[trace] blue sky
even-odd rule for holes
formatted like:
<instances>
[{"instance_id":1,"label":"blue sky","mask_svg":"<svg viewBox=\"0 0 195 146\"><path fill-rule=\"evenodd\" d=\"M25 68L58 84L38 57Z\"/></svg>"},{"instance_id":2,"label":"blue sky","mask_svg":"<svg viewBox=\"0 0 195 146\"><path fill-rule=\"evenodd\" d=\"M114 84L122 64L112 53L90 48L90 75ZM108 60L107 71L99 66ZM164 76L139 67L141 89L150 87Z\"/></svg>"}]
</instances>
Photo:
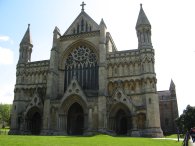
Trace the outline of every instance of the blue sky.
<instances>
[{"instance_id":1,"label":"blue sky","mask_svg":"<svg viewBox=\"0 0 195 146\"><path fill-rule=\"evenodd\" d=\"M145 12L152 26L152 40L156 55L155 56L155 65L157 77L157 86L158 90L164 90L169 89L169 85L172 78L176 85L179 110L180 114L188 104L195 106L194 84L195 82L195 71L194 67L195 61L195 47L194 43L195 25L195 21L194 17L195 11L194 7L195 1L191 0L181 1L183 0L165 0L161 1L153 0L123 0L119 1L107 0L85 0L86 5L84 10L99 24L102 17L107 25L108 30L111 34L118 50L137 49L137 38L135 28L136 23L140 7L139 4L142 3ZM52 42L53 30L57 25L62 35L79 14L81 10L80 4L83 2L80 0L35 0L31 1L23 0L0 0L0 19L1 17L0 29L0 103L12 103L14 94L13 93L15 82L16 69L19 53L19 44L26 30L29 23L32 25L30 27L33 45L32 61L49 59Z\"/></svg>"}]
</instances>

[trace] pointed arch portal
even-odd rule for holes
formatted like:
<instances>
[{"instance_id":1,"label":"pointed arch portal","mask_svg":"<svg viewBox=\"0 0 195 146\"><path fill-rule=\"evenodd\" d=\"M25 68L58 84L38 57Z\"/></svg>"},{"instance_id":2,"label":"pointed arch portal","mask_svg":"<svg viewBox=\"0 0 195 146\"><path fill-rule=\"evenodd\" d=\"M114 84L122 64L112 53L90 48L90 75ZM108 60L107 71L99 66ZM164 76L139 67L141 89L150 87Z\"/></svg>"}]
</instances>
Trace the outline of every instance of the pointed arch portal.
<instances>
[{"instance_id":1,"label":"pointed arch portal","mask_svg":"<svg viewBox=\"0 0 195 146\"><path fill-rule=\"evenodd\" d=\"M35 135L39 135L41 130L42 121L42 117L40 112L38 108L36 107L34 107L28 111L27 116L26 123L27 121L27 129L31 134Z\"/></svg>"},{"instance_id":2,"label":"pointed arch portal","mask_svg":"<svg viewBox=\"0 0 195 146\"><path fill-rule=\"evenodd\" d=\"M132 128L132 116L130 111L127 106L121 103L118 103L114 105L111 109L109 116L109 129L114 132L118 135L127 135L129 130L133 129Z\"/></svg>"},{"instance_id":3,"label":"pointed arch portal","mask_svg":"<svg viewBox=\"0 0 195 146\"><path fill-rule=\"evenodd\" d=\"M115 129L116 133L116 134L120 135L124 135L127 134L127 126L128 128L127 124L128 122L127 121L127 117L125 113L121 108L120 110L117 111L119 112L117 112L115 120L116 120L116 131Z\"/></svg>"},{"instance_id":4,"label":"pointed arch portal","mask_svg":"<svg viewBox=\"0 0 195 146\"><path fill-rule=\"evenodd\" d=\"M81 135L83 134L84 126L84 112L82 106L76 102L74 103L70 106L70 107L68 111L67 124L67 133L70 135Z\"/></svg>"}]
</instances>

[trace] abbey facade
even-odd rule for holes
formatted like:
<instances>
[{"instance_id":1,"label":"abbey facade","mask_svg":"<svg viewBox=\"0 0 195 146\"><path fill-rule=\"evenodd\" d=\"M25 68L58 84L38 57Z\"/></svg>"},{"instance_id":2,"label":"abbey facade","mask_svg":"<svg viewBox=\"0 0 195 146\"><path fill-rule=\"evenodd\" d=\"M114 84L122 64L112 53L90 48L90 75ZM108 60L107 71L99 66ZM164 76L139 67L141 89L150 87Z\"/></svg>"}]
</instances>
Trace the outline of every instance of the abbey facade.
<instances>
[{"instance_id":1,"label":"abbey facade","mask_svg":"<svg viewBox=\"0 0 195 146\"><path fill-rule=\"evenodd\" d=\"M83 4L81 12L63 35L56 26L53 32L53 45L51 51L50 59L41 61L31 62L31 54L33 46L30 34L30 24L20 44L20 54L17 66L16 83L14 93L13 109L11 115L11 125L10 134L32 134L55 135L89 135L99 132L114 135L144 136L157 137L162 137L163 133L161 129L159 105L159 99L156 87L157 81L154 66L154 51L151 39L151 26L141 5L136 27L136 31L138 40L138 48L132 50L118 51L112 38L103 20L98 24L84 11Z\"/></svg>"}]
</instances>

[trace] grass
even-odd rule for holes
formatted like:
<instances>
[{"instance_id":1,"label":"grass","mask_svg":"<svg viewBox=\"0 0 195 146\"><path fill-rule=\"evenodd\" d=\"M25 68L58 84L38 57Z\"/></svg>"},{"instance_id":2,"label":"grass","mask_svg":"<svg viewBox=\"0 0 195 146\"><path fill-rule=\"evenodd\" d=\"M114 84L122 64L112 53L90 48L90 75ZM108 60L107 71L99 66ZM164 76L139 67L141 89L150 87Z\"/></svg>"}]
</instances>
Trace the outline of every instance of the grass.
<instances>
[{"instance_id":1,"label":"grass","mask_svg":"<svg viewBox=\"0 0 195 146\"><path fill-rule=\"evenodd\" d=\"M166 140L147 138L142 138L124 137L114 137L106 135L98 135L90 137L75 136L25 136L7 135L0 135L0 146L181 146L182 142L178 142L173 140Z\"/></svg>"}]
</instances>

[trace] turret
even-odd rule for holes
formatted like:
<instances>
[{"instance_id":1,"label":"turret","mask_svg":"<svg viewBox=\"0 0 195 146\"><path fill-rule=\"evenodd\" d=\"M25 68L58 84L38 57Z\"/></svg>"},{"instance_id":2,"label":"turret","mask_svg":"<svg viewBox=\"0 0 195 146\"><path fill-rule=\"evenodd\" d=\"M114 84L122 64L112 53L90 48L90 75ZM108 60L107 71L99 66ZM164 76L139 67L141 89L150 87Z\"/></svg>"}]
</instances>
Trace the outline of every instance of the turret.
<instances>
[{"instance_id":1,"label":"turret","mask_svg":"<svg viewBox=\"0 0 195 146\"><path fill-rule=\"evenodd\" d=\"M60 31L58 28L59 27L55 27L54 31L53 32L53 45L51 50L50 59L50 64L49 68L50 74L48 75L47 90L46 94L47 98L56 98L58 89L58 85L56 81L56 80L58 77L58 69L59 55L60 57L59 52L59 46L58 44L60 36L61 36Z\"/></svg>"},{"instance_id":2,"label":"turret","mask_svg":"<svg viewBox=\"0 0 195 146\"><path fill-rule=\"evenodd\" d=\"M31 61L31 55L33 46L32 43L30 33L30 24L28 24L28 27L24 36L20 44L20 48L19 53L20 53L18 63L26 63Z\"/></svg>"},{"instance_id":3,"label":"turret","mask_svg":"<svg viewBox=\"0 0 195 146\"><path fill-rule=\"evenodd\" d=\"M154 48L152 47L151 36L151 25L142 7L142 4L140 4L140 10L139 15L137 20L136 29L138 40L138 47L139 49L150 48Z\"/></svg>"},{"instance_id":4,"label":"turret","mask_svg":"<svg viewBox=\"0 0 195 146\"><path fill-rule=\"evenodd\" d=\"M103 20L104 19L102 19L99 25L100 34L99 41L99 74L102 74L103 71L106 75L106 52L107 54L106 47L106 29L107 29L105 24ZM100 95L104 95L106 91L105 87L106 85L105 80L106 82L105 76L101 76L101 78L99 78L99 93Z\"/></svg>"}]
</instances>

